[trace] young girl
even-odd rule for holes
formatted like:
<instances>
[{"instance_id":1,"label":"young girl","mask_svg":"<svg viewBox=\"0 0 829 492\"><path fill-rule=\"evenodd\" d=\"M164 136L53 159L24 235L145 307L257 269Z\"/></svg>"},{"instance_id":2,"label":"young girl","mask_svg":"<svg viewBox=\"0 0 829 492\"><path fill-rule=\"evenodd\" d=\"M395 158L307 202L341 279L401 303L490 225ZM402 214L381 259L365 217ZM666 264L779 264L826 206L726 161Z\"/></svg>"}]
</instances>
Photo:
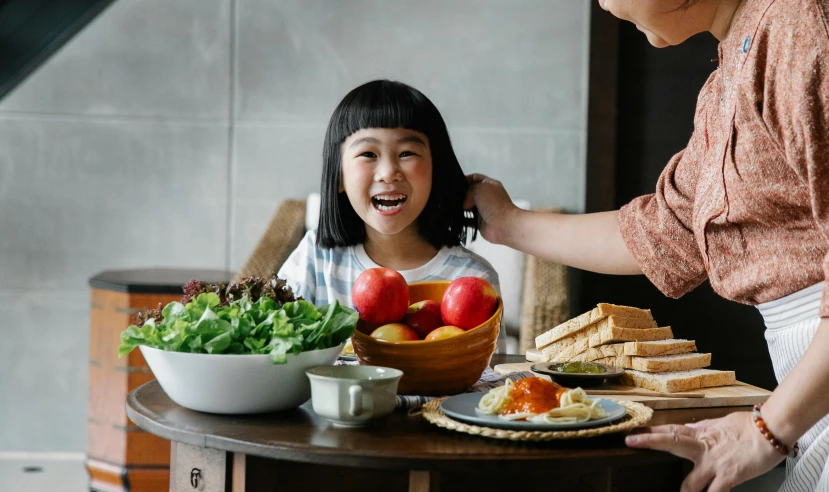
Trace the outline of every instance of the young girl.
<instances>
[{"instance_id":1,"label":"young girl","mask_svg":"<svg viewBox=\"0 0 829 492\"><path fill-rule=\"evenodd\" d=\"M477 276L485 279L499 291L498 275L488 261L464 248L468 226L463 204L468 184L452 148L445 124L436 107L421 92L400 82L377 80L358 87L345 96L330 118L324 145L319 228L309 231L278 272L279 278L285 278L296 294L318 305L336 301L352 307L351 289L356 279L364 270L381 266L397 270L409 282L428 280L451 280L464 276ZM498 349L503 352L505 337L502 329Z\"/></svg>"},{"instance_id":2,"label":"young girl","mask_svg":"<svg viewBox=\"0 0 829 492\"><path fill-rule=\"evenodd\" d=\"M477 205L483 219L481 232L488 240L585 270L617 274L644 274L666 295L678 298L707 279L716 292L729 299L757 306L765 320L768 345L779 385L756 414L741 412L687 426L660 426L626 439L629 446L665 450L695 462L681 490L719 492L767 471L789 455L783 492L829 491L829 282L829 111L829 0L599 0L599 4L616 16L634 23L656 47L678 44L700 32L709 31L720 40L718 67L699 94L694 132L686 148L667 164L652 195L639 197L617 211L569 216L526 212L513 207L499 182L473 174L470 201Z\"/></svg>"}]
</instances>

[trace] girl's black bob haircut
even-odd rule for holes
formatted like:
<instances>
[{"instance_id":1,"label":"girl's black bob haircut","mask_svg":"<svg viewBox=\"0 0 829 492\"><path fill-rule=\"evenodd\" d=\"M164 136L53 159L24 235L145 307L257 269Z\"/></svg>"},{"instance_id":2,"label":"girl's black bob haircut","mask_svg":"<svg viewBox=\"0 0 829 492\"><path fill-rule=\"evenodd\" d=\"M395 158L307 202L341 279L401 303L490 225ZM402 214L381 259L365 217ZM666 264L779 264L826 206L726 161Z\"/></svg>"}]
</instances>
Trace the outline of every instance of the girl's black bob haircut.
<instances>
[{"instance_id":1,"label":"girl's black bob haircut","mask_svg":"<svg viewBox=\"0 0 829 492\"><path fill-rule=\"evenodd\" d=\"M331 116L325 137L321 186L321 205L317 236L317 245L326 248L359 244L365 241L366 233L364 223L354 210L344 192L339 192L341 180L341 149L346 138L359 130L369 128L404 128L422 133L428 138L433 164L431 192L424 209L416 221L420 235L437 249L466 244L468 228L472 229L473 239L477 233L477 212L471 213L467 220L463 205L469 185L453 150L445 123L438 110L428 98L416 89L400 82L385 80L375 80L355 88L344 97Z\"/></svg>"}]
</instances>

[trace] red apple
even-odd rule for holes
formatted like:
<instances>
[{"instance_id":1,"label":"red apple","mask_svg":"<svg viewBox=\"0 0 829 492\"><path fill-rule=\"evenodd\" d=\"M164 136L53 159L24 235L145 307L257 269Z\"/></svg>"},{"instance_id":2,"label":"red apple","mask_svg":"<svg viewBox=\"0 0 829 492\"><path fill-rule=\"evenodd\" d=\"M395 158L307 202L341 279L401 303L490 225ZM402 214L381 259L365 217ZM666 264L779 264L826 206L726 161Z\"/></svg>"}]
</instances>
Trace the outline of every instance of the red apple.
<instances>
[{"instance_id":1,"label":"red apple","mask_svg":"<svg viewBox=\"0 0 829 492\"><path fill-rule=\"evenodd\" d=\"M362 319L371 323L381 324L399 322L405 314L409 305L409 292L408 285L403 276L393 269L383 268L374 268L366 270L358 276L352 288L352 300L355 308Z\"/></svg>"},{"instance_id":2,"label":"red apple","mask_svg":"<svg viewBox=\"0 0 829 492\"><path fill-rule=\"evenodd\" d=\"M425 300L413 304L409 306L406 314L403 319L403 323L409 326L416 331L421 338L423 338L435 329L444 325L441 313L440 303L433 300Z\"/></svg>"},{"instance_id":3,"label":"red apple","mask_svg":"<svg viewBox=\"0 0 829 492\"><path fill-rule=\"evenodd\" d=\"M420 338L416 332L411 328L401 323L391 323L380 326L372 332L370 336L374 338L390 341L410 341L419 340Z\"/></svg>"},{"instance_id":4,"label":"red apple","mask_svg":"<svg viewBox=\"0 0 829 492\"><path fill-rule=\"evenodd\" d=\"M452 337L466 332L463 329L455 326L442 326L434 330L425 337L425 341L433 341Z\"/></svg>"},{"instance_id":5,"label":"red apple","mask_svg":"<svg viewBox=\"0 0 829 492\"><path fill-rule=\"evenodd\" d=\"M482 278L476 277L461 277L451 282L444 294L441 303L441 312L444 324L457 326L466 330L479 326L492 316L497 306L497 293L492 285Z\"/></svg>"}]
</instances>

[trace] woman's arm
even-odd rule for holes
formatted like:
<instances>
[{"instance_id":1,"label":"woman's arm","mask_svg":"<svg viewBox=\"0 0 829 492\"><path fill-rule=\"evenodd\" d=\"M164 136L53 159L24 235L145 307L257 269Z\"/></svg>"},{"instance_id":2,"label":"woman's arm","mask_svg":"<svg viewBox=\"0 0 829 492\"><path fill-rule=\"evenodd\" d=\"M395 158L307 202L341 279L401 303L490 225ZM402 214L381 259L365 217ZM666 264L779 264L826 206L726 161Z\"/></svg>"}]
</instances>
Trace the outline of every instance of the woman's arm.
<instances>
[{"instance_id":1,"label":"woman's arm","mask_svg":"<svg viewBox=\"0 0 829 492\"><path fill-rule=\"evenodd\" d=\"M620 233L617 211L577 215L546 213L522 210L514 205L500 182L479 174L469 176L471 185L466 204L468 208L476 205L482 218L481 233L488 241L505 245L532 255L562 264L599 273L616 274L642 274L640 267L629 251Z\"/></svg>"},{"instance_id":2,"label":"woman's arm","mask_svg":"<svg viewBox=\"0 0 829 492\"><path fill-rule=\"evenodd\" d=\"M754 424L749 413L741 412L721 418L684 426L672 425L650 428L645 433L628 436L626 443L632 447L666 451L694 462L694 469L684 480L682 491L699 492L710 482L709 492L726 491L736 485L766 472L783 460L783 456L773 448ZM826 389L829 373L829 318L823 318L815 336L805 354L775 390L762 408L762 416L770 432L779 440L790 447L810 428L829 413L829 393Z\"/></svg>"},{"instance_id":3,"label":"woman's arm","mask_svg":"<svg viewBox=\"0 0 829 492\"><path fill-rule=\"evenodd\" d=\"M762 415L772 433L785 444L791 445L811 427L829 413L829 390L826 385L829 380L829 318L822 318L817 331L805 354L778 386L762 408Z\"/></svg>"}]
</instances>

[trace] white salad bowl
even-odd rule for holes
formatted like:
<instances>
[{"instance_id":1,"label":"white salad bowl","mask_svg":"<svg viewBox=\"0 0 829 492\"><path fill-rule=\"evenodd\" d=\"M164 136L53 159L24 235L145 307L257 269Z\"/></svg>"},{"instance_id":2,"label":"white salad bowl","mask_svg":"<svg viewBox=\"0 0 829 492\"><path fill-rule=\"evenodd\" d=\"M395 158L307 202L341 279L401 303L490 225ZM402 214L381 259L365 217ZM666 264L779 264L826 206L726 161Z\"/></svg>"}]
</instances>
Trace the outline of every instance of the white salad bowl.
<instances>
[{"instance_id":1,"label":"white salad bowl","mask_svg":"<svg viewBox=\"0 0 829 492\"><path fill-rule=\"evenodd\" d=\"M269 355L233 354L198 354L167 351L141 345L140 349L146 361L165 393L175 402L185 408L209 413L230 414L262 413L296 408L311 398L310 382L304 372L311 367L334 364L344 345L319 350L307 351L296 355L287 354L287 364L274 364Z\"/></svg>"}]
</instances>

